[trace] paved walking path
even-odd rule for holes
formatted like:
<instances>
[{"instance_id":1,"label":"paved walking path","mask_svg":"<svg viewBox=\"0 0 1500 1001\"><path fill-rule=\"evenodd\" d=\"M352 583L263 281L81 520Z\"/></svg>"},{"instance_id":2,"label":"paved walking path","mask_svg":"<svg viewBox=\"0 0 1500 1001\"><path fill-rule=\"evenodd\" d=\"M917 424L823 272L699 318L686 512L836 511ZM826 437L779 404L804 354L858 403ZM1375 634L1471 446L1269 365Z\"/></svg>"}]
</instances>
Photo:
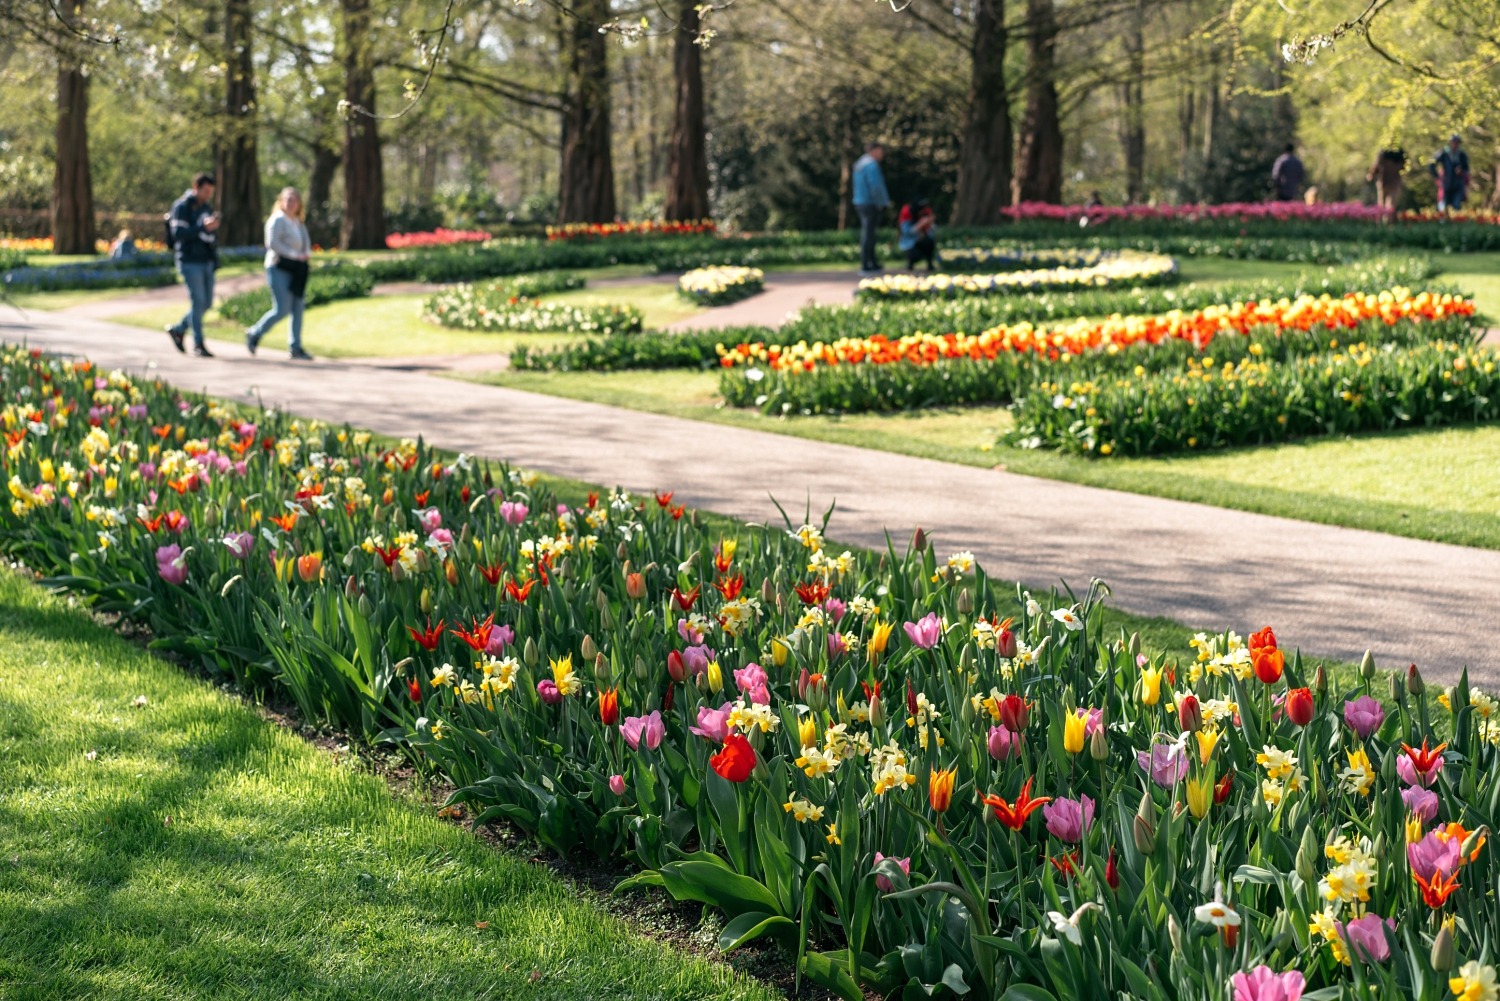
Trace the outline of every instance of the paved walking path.
<instances>
[{"instance_id":1,"label":"paved walking path","mask_svg":"<svg viewBox=\"0 0 1500 1001\"><path fill-rule=\"evenodd\" d=\"M843 305L852 303L859 278L854 272L771 272L766 274L764 292L725 306L715 307L670 325L669 330L696 330L732 326L753 325L779 327L785 320L787 315L811 303L822 305Z\"/></svg>"},{"instance_id":2,"label":"paved walking path","mask_svg":"<svg viewBox=\"0 0 1500 1001\"><path fill-rule=\"evenodd\" d=\"M1500 662L1489 627L1500 604L1500 552L1470 549L1116 492L473 384L366 362L294 363L250 358L228 348L214 361L177 355L161 333L73 316L0 310L0 339L88 356L101 365L157 374L181 386L233 399L255 399L329 421L348 421L386 434L424 437L439 446L513 461L519 465L637 491L671 489L693 506L753 521L776 521L771 495L795 512L809 499L815 512L837 500L831 535L844 543L880 548L887 530L903 543L917 524L927 528L942 553L969 548L994 575L1044 589L1062 578L1081 589L1094 574L1114 587L1113 604L1133 612L1168 617L1194 629L1248 631L1272 623L1286 643L1313 653L1354 660L1369 646L1384 666L1417 662L1434 678L1453 678L1461 665L1473 666L1475 680L1500 685Z\"/></svg>"}]
</instances>

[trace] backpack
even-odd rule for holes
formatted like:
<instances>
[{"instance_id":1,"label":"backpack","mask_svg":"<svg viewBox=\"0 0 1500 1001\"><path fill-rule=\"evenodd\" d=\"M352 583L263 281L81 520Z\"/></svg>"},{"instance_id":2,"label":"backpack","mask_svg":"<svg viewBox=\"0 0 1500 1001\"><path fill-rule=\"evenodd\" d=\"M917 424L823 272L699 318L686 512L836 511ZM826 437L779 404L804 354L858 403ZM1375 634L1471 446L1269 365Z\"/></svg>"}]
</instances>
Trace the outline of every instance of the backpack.
<instances>
[{"instance_id":1,"label":"backpack","mask_svg":"<svg viewBox=\"0 0 1500 1001\"><path fill-rule=\"evenodd\" d=\"M175 251L175 239L172 224L172 213L170 211L163 216L165 231L164 243L168 251Z\"/></svg>"}]
</instances>

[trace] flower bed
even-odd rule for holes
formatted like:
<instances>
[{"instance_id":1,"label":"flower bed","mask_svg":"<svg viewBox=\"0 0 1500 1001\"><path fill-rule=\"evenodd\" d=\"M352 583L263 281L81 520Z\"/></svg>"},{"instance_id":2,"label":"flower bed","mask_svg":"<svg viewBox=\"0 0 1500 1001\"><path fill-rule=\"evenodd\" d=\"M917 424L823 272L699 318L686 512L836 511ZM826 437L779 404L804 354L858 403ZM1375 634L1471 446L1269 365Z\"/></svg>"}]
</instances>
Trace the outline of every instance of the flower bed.
<instances>
[{"instance_id":1,"label":"flower bed","mask_svg":"<svg viewBox=\"0 0 1500 1001\"><path fill-rule=\"evenodd\" d=\"M1013 247L942 248L938 256L944 271L958 272L1025 270L1050 267L1086 268L1100 264L1106 251L1092 247L1065 248L1061 247L1041 248Z\"/></svg>"},{"instance_id":2,"label":"flower bed","mask_svg":"<svg viewBox=\"0 0 1500 1001\"><path fill-rule=\"evenodd\" d=\"M439 227L435 230L410 233L393 233L386 237L386 246L391 249L404 249L451 245L460 243L483 242L492 239L492 234L479 230L473 231L451 230Z\"/></svg>"},{"instance_id":3,"label":"flower bed","mask_svg":"<svg viewBox=\"0 0 1500 1001\"><path fill-rule=\"evenodd\" d=\"M571 304L541 302L531 296L583 285L578 275L536 281L496 282L486 286L458 285L435 294L424 302L423 319L443 326L463 329L491 331L538 332L551 331L607 335L636 333L642 329L643 316L637 308L627 305L580 306Z\"/></svg>"},{"instance_id":4,"label":"flower bed","mask_svg":"<svg viewBox=\"0 0 1500 1001\"><path fill-rule=\"evenodd\" d=\"M804 975L846 998L913 991L1018 998L1292 998L1305 988L1326 997L1437 998L1442 981L1467 1001L1493 982L1487 935L1500 919L1496 863L1486 835L1500 791L1500 704L1467 684L1430 691L1416 668L1386 684L1371 667L1346 690L1306 666L1271 633L1198 635L1187 651L1151 652L1102 628L1097 586L1078 596L1038 598L996 587L965 551L942 558L923 542L879 560L829 545L824 523L776 529L704 524L664 494L635 497L616 491L563 503L532 476L404 443L381 448L367 434L234 410L128 377L10 350L0 360L0 411L12 505L0 513L0 545L63 588L150 627L157 647L295 701L305 716L392 742L453 784L480 824L507 819L558 851L627 856L646 870L625 886L654 886L722 913L724 949L767 936L785 943Z\"/></svg>"},{"instance_id":5,"label":"flower bed","mask_svg":"<svg viewBox=\"0 0 1500 1001\"><path fill-rule=\"evenodd\" d=\"M370 296L375 281L366 271L355 267L337 265L315 269L309 274L305 294L305 306L312 307L334 301ZM267 287L259 287L227 298L217 307L220 315L233 322L248 326L258 320L272 305L272 295Z\"/></svg>"},{"instance_id":6,"label":"flower bed","mask_svg":"<svg viewBox=\"0 0 1500 1001\"><path fill-rule=\"evenodd\" d=\"M698 221L651 221L604 223L575 223L546 227L547 238L552 241L597 239L647 236L651 237L714 234L716 229L714 221L705 219Z\"/></svg>"},{"instance_id":7,"label":"flower bed","mask_svg":"<svg viewBox=\"0 0 1500 1001\"><path fill-rule=\"evenodd\" d=\"M706 306L719 306L739 301L761 292L764 287L764 274L760 269L734 266L717 266L700 268L684 273L678 280L678 289L681 296L695 303Z\"/></svg>"},{"instance_id":8,"label":"flower bed","mask_svg":"<svg viewBox=\"0 0 1500 1001\"><path fill-rule=\"evenodd\" d=\"M172 254L143 252L128 260L114 261L103 259L42 267L24 266L14 267L0 275L0 284L9 289L32 291L50 291L95 288L136 287L156 287L174 283L176 279ZM219 255L221 264L264 256L264 250L259 247L221 248Z\"/></svg>"},{"instance_id":9,"label":"flower bed","mask_svg":"<svg viewBox=\"0 0 1500 1001\"><path fill-rule=\"evenodd\" d=\"M1015 426L1006 439L1024 447L1048 447L1091 456L1132 455L1276 442L1309 435L1338 434L1500 419L1500 378L1494 354L1470 343L1439 342L1400 349L1360 342L1330 352L1273 363L1257 357L1221 361L1212 356L1190 360L1177 370L1076 381L1036 382L1017 401Z\"/></svg>"},{"instance_id":10,"label":"flower bed","mask_svg":"<svg viewBox=\"0 0 1500 1001\"><path fill-rule=\"evenodd\" d=\"M759 407L769 413L832 413L1012 402L1038 380L1057 380L1059 366L1065 366L1076 380L1141 370L1142 374L1175 368L1212 350L1221 360L1250 357L1293 358L1323 351L1342 340L1361 339L1400 348L1444 337L1472 340L1473 303L1456 296L1398 290L1377 295L1353 294L1340 299L1305 297L1294 302L1246 303L1144 317L1113 317L1103 321L1080 321L1063 328L1002 327L977 335L916 335L894 340L882 336L787 346L746 343L721 348L721 393L730 405Z\"/></svg>"},{"instance_id":11,"label":"flower bed","mask_svg":"<svg viewBox=\"0 0 1500 1001\"><path fill-rule=\"evenodd\" d=\"M1101 257L1097 263L1080 267L1064 266L1043 269L1013 271L982 275L929 274L924 276L898 274L862 279L856 294L863 299L889 299L1005 295L1048 289L1081 287L1098 288L1119 284L1146 285L1164 283L1176 277L1176 261L1164 255L1122 251Z\"/></svg>"}]
</instances>

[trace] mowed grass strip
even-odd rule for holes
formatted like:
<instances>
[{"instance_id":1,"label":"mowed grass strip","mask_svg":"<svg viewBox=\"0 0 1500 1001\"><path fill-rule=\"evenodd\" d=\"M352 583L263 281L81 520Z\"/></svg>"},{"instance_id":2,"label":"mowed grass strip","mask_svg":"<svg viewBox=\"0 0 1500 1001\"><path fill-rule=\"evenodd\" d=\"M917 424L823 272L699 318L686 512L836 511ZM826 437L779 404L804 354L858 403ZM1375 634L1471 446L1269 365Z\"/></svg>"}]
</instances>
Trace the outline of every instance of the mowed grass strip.
<instances>
[{"instance_id":1,"label":"mowed grass strip","mask_svg":"<svg viewBox=\"0 0 1500 1001\"><path fill-rule=\"evenodd\" d=\"M537 866L496 849L391 793L382 780L334 759L206 684L147 654L13 574L0 572L0 997L8 1001L338 998L740 999L759 1001L778 996L767 986L634 932Z\"/></svg>"}]
</instances>

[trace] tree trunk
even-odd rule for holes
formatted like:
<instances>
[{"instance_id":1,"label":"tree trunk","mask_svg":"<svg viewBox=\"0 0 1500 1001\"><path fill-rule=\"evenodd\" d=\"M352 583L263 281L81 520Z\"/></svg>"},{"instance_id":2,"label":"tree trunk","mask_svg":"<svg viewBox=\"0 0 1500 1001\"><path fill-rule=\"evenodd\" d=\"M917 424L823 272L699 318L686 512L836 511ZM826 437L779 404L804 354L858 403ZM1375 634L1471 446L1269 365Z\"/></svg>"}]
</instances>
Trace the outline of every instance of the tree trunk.
<instances>
[{"instance_id":1,"label":"tree trunk","mask_svg":"<svg viewBox=\"0 0 1500 1001\"><path fill-rule=\"evenodd\" d=\"M1034 202L1061 203L1062 196L1063 143L1055 78L1055 57L1058 29L1053 0L1028 0L1028 95L1017 155L1017 176L1014 185L1015 202Z\"/></svg>"},{"instance_id":2,"label":"tree trunk","mask_svg":"<svg viewBox=\"0 0 1500 1001\"><path fill-rule=\"evenodd\" d=\"M1145 146L1144 102L1144 32L1145 14L1143 0L1136 0L1124 37L1127 71L1127 78L1121 86L1123 113L1121 133L1126 175L1127 203L1140 203L1144 198Z\"/></svg>"},{"instance_id":3,"label":"tree trunk","mask_svg":"<svg viewBox=\"0 0 1500 1001\"><path fill-rule=\"evenodd\" d=\"M1197 98L1192 81L1188 79L1178 101L1179 157L1178 170L1178 198L1183 201L1194 201L1193 181L1194 175L1193 162L1196 151L1194 141L1197 110Z\"/></svg>"},{"instance_id":4,"label":"tree trunk","mask_svg":"<svg viewBox=\"0 0 1500 1001\"><path fill-rule=\"evenodd\" d=\"M250 0L225 0L226 120L216 151L217 197L223 220L218 236L219 243L226 247L258 245L262 239L262 199L258 166L256 120L257 111L254 75Z\"/></svg>"},{"instance_id":5,"label":"tree trunk","mask_svg":"<svg viewBox=\"0 0 1500 1001\"><path fill-rule=\"evenodd\" d=\"M51 219L54 254L91 254L95 252L95 224L87 125L89 78L75 60L64 51L59 57L57 80L57 113L55 133L56 150ZM71 25L75 23L83 8L81 0L63 4L60 16Z\"/></svg>"},{"instance_id":6,"label":"tree trunk","mask_svg":"<svg viewBox=\"0 0 1500 1001\"><path fill-rule=\"evenodd\" d=\"M349 104L363 111L353 111L345 124L344 151L344 207L340 245L345 249L382 249L385 245L384 190L381 145L376 119L376 96L370 28L370 0L341 0L343 19L343 61L346 77L345 97Z\"/></svg>"},{"instance_id":7,"label":"tree trunk","mask_svg":"<svg viewBox=\"0 0 1500 1001\"><path fill-rule=\"evenodd\" d=\"M564 59L568 82L567 97L563 114L558 218L560 222L610 222L617 216L610 139L610 102L606 39L599 29L610 17L609 0L578 0L563 27Z\"/></svg>"},{"instance_id":8,"label":"tree trunk","mask_svg":"<svg viewBox=\"0 0 1500 1001\"><path fill-rule=\"evenodd\" d=\"M314 149L313 161L306 198L306 213L308 230L315 242L331 244L337 241L339 234L335 231L331 221L331 185L341 163L341 153L320 143Z\"/></svg>"},{"instance_id":9,"label":"tree trunk","mask_svg":"<svg viewBox=\"0 0 1500 1001\"><path fill-rule=\"evenodd\" d=\"M668 166L667 196L664 215L667 220L696 220L709 218L709 180L706 147L705 109L701 47L697 43L700 21L696 0L682 0L679 4L679 23L675 38L674 68L675 100Z\"/></svg>"},{"instance_id":10,"label":"tree trunk","mask_svg":"<svg viewBox=\"0 0 1500 1001\"><path fill-rule=\"evenodd\" d=\"M1012 137L1005 69L1006 32L1003 0L977 0L971 56L971 80L960 147L955 204L952 219L955 225L984 225L998 223L1011 194Z\"/></svg>"}]
</instances>

